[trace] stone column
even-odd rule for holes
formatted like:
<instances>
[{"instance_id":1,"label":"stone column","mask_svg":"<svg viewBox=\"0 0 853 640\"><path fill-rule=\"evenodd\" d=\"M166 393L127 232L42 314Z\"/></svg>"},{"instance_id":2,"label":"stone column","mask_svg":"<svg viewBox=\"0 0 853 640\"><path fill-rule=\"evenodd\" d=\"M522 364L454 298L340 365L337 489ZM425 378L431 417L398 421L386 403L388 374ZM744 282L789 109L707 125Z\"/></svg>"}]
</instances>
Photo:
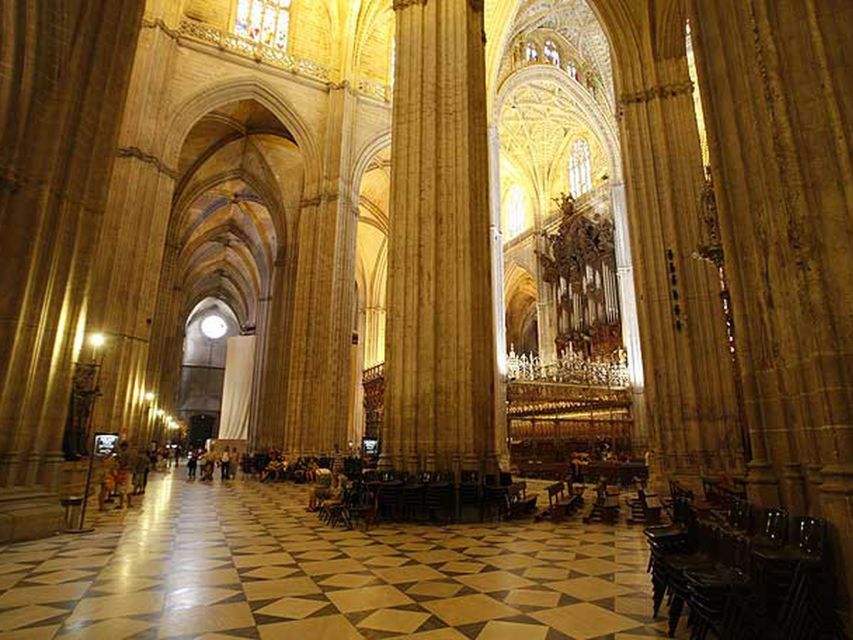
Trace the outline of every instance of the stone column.
<instances>
[{"instance_id":1,"label":"stone column","mask_svg":"<svg viewBox=\"0 0 853 640\"><path fill-rule=\"evenodd\" d=\"M109 3L82 1L60 10L49 0L3 4L0 91L0 252L8 268L0 272L0 362L3 366L0 399L0 486L43 484L55 489L62 457L61 447L68 406L73 363L80 353L88 306L88 280L105 205L106 191L144 3L140 0L119 0Z\"/></svg>"},{"instance_id":2,"label":"stone column","mask_svg":"<svg viewBox=\"0 0 853 640\"><path fill-rule=\"evenodd\" d=\"M357 326L358 342L352 381L354 392L354 399L353 414L348 438L356 447L360 446L363 438L365 425L363 373L370 363L367 354L367 314L364 308L359 308L357 312Z\"/></svg>"},{"instance_id":3,"label":"stone column","mask_svg":"<svg viewBox=\"0 0 853 640\"><path fill-rule=\"evenodd\" d=\"M88 279L105 204L106 191L142 12L142 2L121 0L104 7L94 2L79 2L60 11L52 2L4 3L0 25L0 213L0 251L9 266L3 272L0 305L0 541L49 535L61 524L61 511L55 493L64 477L62 447L74 361L81 358L87 311L92 308L88 296Z\"/></svg>"},{"instance_id":4,"label":"stone column","mask_svg":"<svg viewBox=\"0 0 853 640\"><path fill-rule=\"evenodd\" d=\"M293 316L293 283L296 261L296 244L288 234L286 243L278 245L270 289L272 293L269 303L269 320L264 329L264 347L255 351L261 359L260 369L256 371L258 394L257 414L250 423L249 446L252 451L267 451L272 448L281 449L285 441L284 431L287 408L287 378L290 359L295 356L290 346Z\"/></svg>"},{"instance_id":5,"label":"stone column","mask_svg":"<svg viewBox=\"0 0 853 640\"><path fill-rule=\"evenodd\" d=\"M352 167L352 143L356 99L348 84L330 90L324 161L324 178L321 185L308 185L296 230L295 294L293 300L293 323L284 440L284 448L293 455L331 453L335 447L346 450L351 396L351 364L350 359L353 313L355 306L355 264L358 199L351 183Z\"/></svg>"},{"instance_id":6,"label":"stone column","mask_svg":"<svg viewBox=\"0 0 853 640\"><path fill-rule=\"evenodd\" d=\"M385 336L386 309L382 307L372 306L368 306L364 311L364 330L362 342L364 347L364 358L365 368L369 368L384 362Z\"/></svg>"},{"instance_id":7,"label":"stone column","mask_svg":"<svg viewBox=\"0 0 853 640\"><path fill-rule=\"evenodd\" d=\"M488 180L489 176L484 56L483 3L478 0L395 0L398 47L394 98L387 326L385 424L381 465L385 467L410 470L425 469L496 468L498 455L495 415L495 333Z\"/></svg>"},{"instance_id":8,"label":"stone column","mask_svg":"<svg viewBox=\"0 0 853 640\"><path fill-rule=\"evenodd\" d=\"M157 125L163 121L164 96L172 75L172 62L177 44L163 29L147 24L141 32L128 95L128 107L123 118L118 151L93 273L92 306L87 324L90 329L103 332L108 340L101 378L102 397L96 405L94 423L101 429L118 432L139 444L146 444L144 395L146 391L162 394L156 382L147 376L148 352L166 236L177 170L163 163L163 132Z\"/></svg>"},{"instance_id":9,"label":"stone column","mask_svg":"<svg viewBox=\"0 0 853 640\"><path fill-rule=\"evenodd\" d=\"M181 289L175 285L175 275L177 268L179 249L176 238L167 238L159 271L159 279L155 313L150 333L146 379L158 392L157 404L166 412L175 415L178 404L184 334L184 324L181 315Z\"/></svg>"},{"instance_id":10,"label":"stone column","mask_svg":"<svg viewBox=\"0 0 853 640\"><path fill-rule=\"evenodd\" d=\"M625 187L624 183L611 184L611 198L615 231L615 250L622 331L622 341L627 354L629 375L631 384L633 424L632 445L636 453L643 453L649 445L649 438L644 397L644 384L643 363L633 262L631 252Z\"/></svg>"},{"instance_id":11,"label":"stone column","mask_svg":"<svg viewBox=\"0 0 853 640\"><path fill-rule=\"evenodd\" d=\"M496 355L494 413L495 429L495 447L501 456L500 465L507 469L510 463L507 439L508 432L506 412L507 358L508 348L506 337L506 314L503 240L501 226L500 140L497 126L490 126L488 130L489 152L489 174L491 223L490 227L492 274L493 307L495 326L495 343Z\"/></svg>"},{"instance_id":12,"label":"stone column","mask_svg":"<svg viewBox=\"0 0 853 640\"><path fill-rule=\"evenodd\" d=\"M686 58L658 58L650 51L641 66L647 78L638 84L637 77L626 77L619 99L619 121L623 143L623 160L640 330L645 371L646 415L655 462L686 481L698 482L698 473L739 470L731 464L740 457L734 384L727 346L718 275L712 266L693 257L699 242L700 198L704 184L702 162Z\"/></svg>"},{"instance_id":13,"label":"stone column","mask_svg":"<svg viewBox=\"0 0 853 640\"><path fill-rule=\"evenodd\" d=\"M848 26L853 20L853 5L843 0L754 0L741 3L692 3L699 78L702 85L723 243L731 286L746 412L754 458L749 473L751 498L766 505L781 502L795 513L819 513L832 522L833 557L846 592L842 598L849 618L853 605L849 576L853 575L853 466L853 290L849 284L853 270L853 205L850 121L853 117L853 89L848 77L853 45Z\"/></svg>"}]
</instances>

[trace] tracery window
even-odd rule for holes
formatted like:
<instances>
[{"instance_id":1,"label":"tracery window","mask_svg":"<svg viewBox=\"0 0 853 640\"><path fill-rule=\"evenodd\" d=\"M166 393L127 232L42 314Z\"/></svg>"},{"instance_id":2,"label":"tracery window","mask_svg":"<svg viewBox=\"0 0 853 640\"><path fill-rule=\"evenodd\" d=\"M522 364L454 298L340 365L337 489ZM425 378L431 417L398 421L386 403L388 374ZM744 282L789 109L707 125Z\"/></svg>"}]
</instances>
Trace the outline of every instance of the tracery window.
<instances>
[{"instance_id":1,"label":"tracery window","mask_svg":"<svg viewBox=\"0 0 853 640\"><path fill-rule=\"evenodd\" d=\"M507 224L507 234L509 240L519 235L524 231L526 226L525 203L524 193L521 187L516 184L510 188L507 199L507 214L506 218Z\"/></svg>"},{"instance_id":2,"label":"tracery window","mask_svg":"<svg viewBox=\"0 0 853 640\"><path fill-rule=\"evenodd\" d=\"M548 62L556 66L560 66L560 55L554 42L550 40L547 40L544 45L544 59Z\"/></svg>"},{"instance_id":3,"label":"tracery window","mask_svg":"<svg viewBox=\"0 0 853 640\"><path fill-rule=\"evenodd\" d=\"M591 165L591 157L590 146L586 140L580 139L573 143L569 166L570 190L572 195L577 197L591 190L592 188Z\"/></svg>"},{"instance_id":4,"label":"tracery window","mask_svg":"<svg viewBox=\"0 0 853 640\"><path fill-rule=\"evenodd\" d=\"M238 0L237 13L235 25L235 34L250 38L262 44L282 50L286 49L289 23L291 0Z\"/></svg>"},{"instance_id":5,"label":"tracery window","mask_svg":"<svg viewBox=\"0 0 853 640\"><path fill-rule=\"evenodd\" d=\"M525 61L529 63L532 62L537 62L539 58L539 52L537 48L534 43L528 42L525 45Z\"/></svg>"}]
</instances>

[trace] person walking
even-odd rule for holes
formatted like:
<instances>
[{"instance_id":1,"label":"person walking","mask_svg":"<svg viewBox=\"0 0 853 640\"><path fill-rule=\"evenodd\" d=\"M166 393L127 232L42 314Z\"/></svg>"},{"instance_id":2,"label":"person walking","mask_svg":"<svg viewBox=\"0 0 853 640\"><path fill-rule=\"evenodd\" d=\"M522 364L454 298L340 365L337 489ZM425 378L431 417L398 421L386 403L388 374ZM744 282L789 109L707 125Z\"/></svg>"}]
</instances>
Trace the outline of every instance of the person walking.
<instances>
[{"instance_id":1,"label":"person walking","mask_svg":"<svg viewBox=\"0 0 853 640\"><path fill-rule=\"evenodd\" d=\"M231 461L230 452L226 446L220 458L220 477L221 481L230 480L230 469Z\"/></svg>"},{"instance_id":2,"label":"person walking","mask_svg":"<svg viewBox=\"0 0 853 640\"><path fill-rule=\"evenodd\" d=\"M195 480L196 476L198 463L198 459L196 453L192 448L188 452L188 459L187 463L188 475L188 480Z\"/></svg>"}]
</instances>

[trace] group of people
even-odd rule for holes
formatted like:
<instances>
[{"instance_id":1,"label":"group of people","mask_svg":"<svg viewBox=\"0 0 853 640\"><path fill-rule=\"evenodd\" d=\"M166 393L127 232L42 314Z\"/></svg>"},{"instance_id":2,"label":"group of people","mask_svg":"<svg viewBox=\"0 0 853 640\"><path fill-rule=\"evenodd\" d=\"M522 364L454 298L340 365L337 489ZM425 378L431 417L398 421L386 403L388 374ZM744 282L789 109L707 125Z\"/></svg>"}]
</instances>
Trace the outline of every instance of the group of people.
<instances>
[{"instance_id":1,"label":"group of people","mask_svg":"<svg viewBox=\"0 0 853 640\"><path fill-rule=\"evenodd\" d=\"M341 499L347 483L346 462L337 452L332 456L319 457L311 456L299 457L291 463L285 454L274 450L264 454L256 454L251 458L244 458L235 447L225 447L221 450L201 448L190 448L187 452L187 479L193 482L198 476L201 481L212 482L217 466L223 481L235 479L238 468L245 465L247 473L256 472L261 482L268 482L290 480L300 484L310 484L307 511L317 511L322 505ZM150 470L166 471L173 462L177 468L182 452L179 447L153 447L146 451L130 447L127 442L121 442L113 454L104 457L101 461L98 498L100 510L106 510L106 505L118 497L118 508L132 508L132 496L144 494Z\"/></svg>"},{"instance_id":2,"label":"group of people","mask_svg":"<svg viewBox=\"0 0 853 640\"><path fill-rule=\"evenodd\" d=\"M214 472L216 467L220 467L220 477L222 481L230 480L236 477L236 472L240 462L240 455L236 447L224 447L223 451L213 450L208 450L204 448L190 449L188 453L187 465L188 473L188 480L195 480L200 469L200 481L213 481Z\"/></svg>"},{"instance_id":3,"label":"group of people","mask_svg":"<svg viewBox=\"0 0 853 640\"><path fill-rule=\"evenodd\" d=\"M98 495L99 509L104 512L107 504L118 498L117 508L132 508L132 496L145 493L150 470L164 471L170 463L170 451L164 447L153 447L147 451L131 448L127 442L121 442L113 454L102 457L98 480ZM179 455L178 448L175 448L175 459Z\"/></svg>"},{"instance_id":4,"label":"group of people","mask_svg":"<svg viewBox=\"0 0 853 640\"><path fill-rule=\"evenodd\" d=\"M266 456L260 456L256 461L255 466L261 482L283 481L289 479L299 483L313 483L316 479L318 471L321 467L321 460L316 457L300 457L291 463L284 454L273 450Z\"/></svg>"},{"instance_id":5,"label":"group of people","mask_svg":"<svg viewBox=\"0 0 853 640\"><path fill-rule=\"evenodd\" d=\"M289 481L299 484L311 484L308 495L307 511L317 511L324 505L329 505L342 500L348 481L346 470L348 461L336 450L334 454L329 456L301 456L292 461L283 453L276 450L272 450L264 454L255 454L252 465L261 483Z\"/></svg>"}]
</instances>

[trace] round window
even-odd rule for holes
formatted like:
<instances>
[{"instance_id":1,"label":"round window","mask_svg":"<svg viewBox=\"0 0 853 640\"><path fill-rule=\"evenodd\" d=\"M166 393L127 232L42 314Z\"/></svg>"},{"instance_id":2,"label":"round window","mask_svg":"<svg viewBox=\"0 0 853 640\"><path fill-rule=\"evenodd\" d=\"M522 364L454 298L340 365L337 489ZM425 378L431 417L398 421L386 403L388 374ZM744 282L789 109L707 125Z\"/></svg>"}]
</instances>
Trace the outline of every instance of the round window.
<instances>
[{"instance_id":1,"label":"round window","mask_svg":"<svg viewBox=\"0 0 853 640\"><path fill-rule=\"evenodd\" d=\"M209 315L202 320L201 325L201 331L207 338L215 340L224 336L227 331L227 325L223 318L217 315Z\"/></svg>"}]
</instances>

